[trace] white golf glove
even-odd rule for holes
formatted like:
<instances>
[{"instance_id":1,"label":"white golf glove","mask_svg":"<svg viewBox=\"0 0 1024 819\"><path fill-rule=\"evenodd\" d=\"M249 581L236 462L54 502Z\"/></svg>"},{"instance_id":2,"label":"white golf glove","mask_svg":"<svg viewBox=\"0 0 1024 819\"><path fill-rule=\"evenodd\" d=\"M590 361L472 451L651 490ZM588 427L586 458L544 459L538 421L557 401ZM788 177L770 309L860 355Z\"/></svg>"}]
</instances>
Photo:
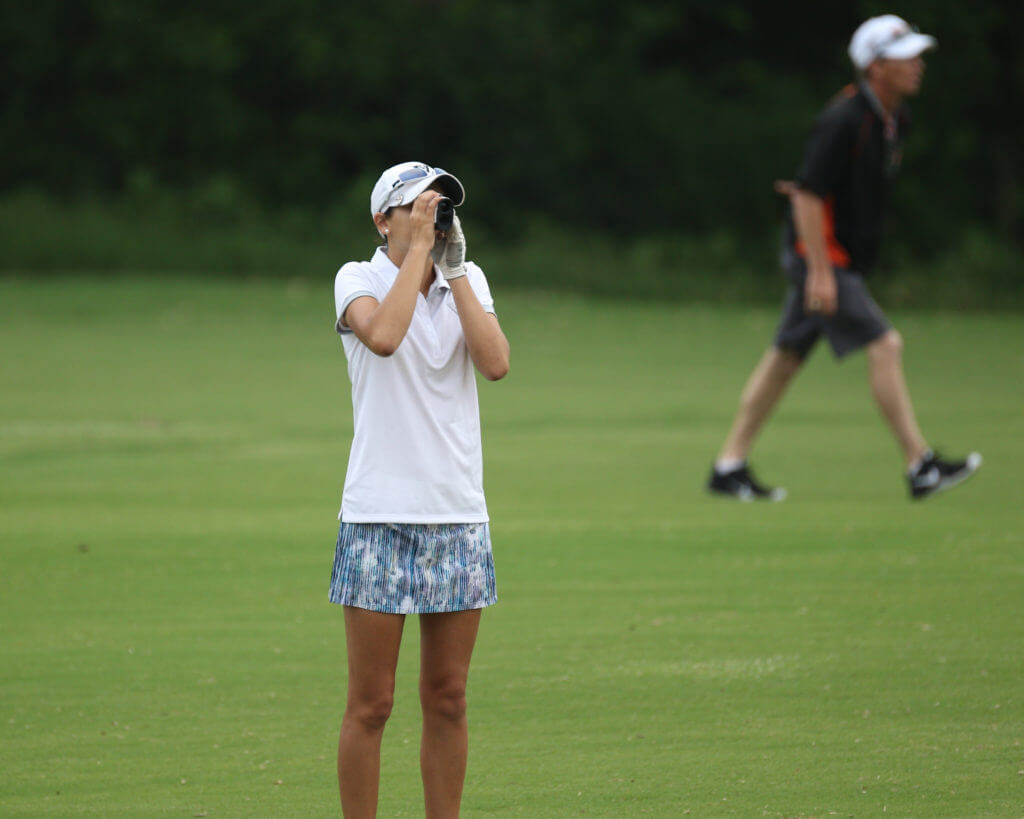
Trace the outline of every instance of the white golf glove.
<instances>
[{"instance_id":1,"label":"white golf glove","mask_svg":"<svg viewBox=\"0 0 1024 819\"><path fill-rule=\"evenodd\" d=\"M453 225L448 231L445 239L436 241L431 253L432 257L446 280L458 278L466 275L465 260L466 242L457 213L453 218Z\"/></svg>"}]
</instances>

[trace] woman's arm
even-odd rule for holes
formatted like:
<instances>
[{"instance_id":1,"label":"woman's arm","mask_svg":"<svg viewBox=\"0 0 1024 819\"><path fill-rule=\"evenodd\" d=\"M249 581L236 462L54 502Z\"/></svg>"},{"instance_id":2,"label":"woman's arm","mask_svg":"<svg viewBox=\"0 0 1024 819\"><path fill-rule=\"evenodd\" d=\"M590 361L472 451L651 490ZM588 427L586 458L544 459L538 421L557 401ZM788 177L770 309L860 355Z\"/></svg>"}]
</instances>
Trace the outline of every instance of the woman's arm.
<instances>
[{"instance_id":1,"label":"woman's arm","mask_svg":"<svg viewBox=\"0 0 1024 819\"><path fill-rule=\"evenodd\" d=\"M474 365L484 378L493 381L500 380L508 373L510 365L510 345L501 328L496 316L485 311L468 280L469 276L463 276L449 280L469 353Z\"/></svg>"},{"instance_id":2,"label":"woman's arm","mask_svg":"<svg viewBox=\"0 0 1024 819\"><path fill-rule=\"evenodd\" d=\"M494 381L503 378L509 370L510 349L496 316L485 311L470 283L465 261L466 240L457 214L443 244L435 248L434 257L443 275L451 288L471 359L475 367L486 379Z\"/></svg>"},{"instance_id":3,"label":"woman's arm","mask_svg":"<svg viewBox=\"0 0 1024 819\"><path fill-rule=\"evenodd\" d=\"M370 296L362 296L353 300L340 319L374 354L385 357L392 355L399 347L411 323L423 277L434 242L433 219L433 201L436 197L421 196L414 203L411 214L413 241L401 264L396 280L381 302Z\"/></svg>"}]
</instances>

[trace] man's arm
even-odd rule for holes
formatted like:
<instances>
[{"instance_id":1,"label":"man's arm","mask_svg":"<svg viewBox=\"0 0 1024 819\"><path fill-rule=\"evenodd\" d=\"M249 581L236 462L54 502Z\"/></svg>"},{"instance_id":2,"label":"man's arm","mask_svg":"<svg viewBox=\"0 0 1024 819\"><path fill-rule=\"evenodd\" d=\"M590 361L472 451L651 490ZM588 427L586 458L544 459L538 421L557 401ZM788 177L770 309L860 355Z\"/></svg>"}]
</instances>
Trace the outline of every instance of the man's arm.
<instances>
[{"instance_id":1,"label":"man's arm","mask_svg":"<svg viewBox=\"0 0 1024 819\"><path fill-rule=\"evenodd\" d=\"M807 312L833 315L837 308L836 280L826 238L826 220L824 200L829 193L834 191L848 172L852 146L859 120L852 116L849 106L840 103L828 107L819 117L805 150L803 159L795 181L787 192L790 198L794 225L798 238L803 246L808 272L805 288L804 308Z\"/></svg>"},{"instance_id":2,"label":"man's arm","mask_svg":"<svg viewBox=\"0 0 1024 819\"><path fill-rule=\"evenodd\" d=\"M793 210L793 220L797 235L805 249L808 274L805 289L804 309L808 312L832 315L837 311L837 291L835 277L825 240L825 209L823 200L814 193L795 186L789 194Z\"/></svg>"}]
</instances>

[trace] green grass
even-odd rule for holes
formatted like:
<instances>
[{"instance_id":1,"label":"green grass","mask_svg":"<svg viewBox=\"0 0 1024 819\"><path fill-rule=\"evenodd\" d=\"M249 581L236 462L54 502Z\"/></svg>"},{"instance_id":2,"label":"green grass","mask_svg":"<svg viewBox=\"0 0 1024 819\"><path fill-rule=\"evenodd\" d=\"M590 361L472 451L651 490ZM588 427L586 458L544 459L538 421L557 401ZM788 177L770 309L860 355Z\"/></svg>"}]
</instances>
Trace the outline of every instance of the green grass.
<instances>
[{"instance_id":1,"label":"green grass","mask_svg":"<svg viewBox=\"0 0 1024 819\"><path fill-rule=\"evenodd\" d=\"M508 294L491 282L513 350L513 371L503 383L481 385L486 467L501 603L486 613L470 680L471 754L464 817L767 815L1019 816L1024 802L1024 535L1020 465L1024 460L1024 329L1019 316L895 315L907 342L907 370L922 424L931 440L956 452L979 448L987 464L971 484L921 505L907 502L897 453L869 399L862 357L837 366L820 350L767 430L754 461L763 475L790 488L786 504L745 506L713 500L701 491L706 469L727 427L740 387L774 329L775 311L630 304ZM333 755L345 691L342 613L325 601L352 416L343 353L332 333L331 282L8 277L0 280L0 816L337 816ZM396 709L384 739L381 816L422 816L417 757L416 630L410 622L401 659Z\"/></svg>"}]
</instances>

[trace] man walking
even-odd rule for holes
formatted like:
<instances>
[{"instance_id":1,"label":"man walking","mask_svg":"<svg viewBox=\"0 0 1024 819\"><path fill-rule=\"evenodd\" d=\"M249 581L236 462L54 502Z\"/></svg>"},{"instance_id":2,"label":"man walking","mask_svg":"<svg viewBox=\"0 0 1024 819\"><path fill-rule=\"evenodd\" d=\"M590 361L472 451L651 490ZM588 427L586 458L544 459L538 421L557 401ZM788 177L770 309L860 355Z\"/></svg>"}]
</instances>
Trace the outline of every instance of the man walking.
<instances>
[{"instance_id":1,"label":"man walking","mask_svg":"<svg viewBox=\"0 0 1024 819\"><path fill-rule=\"evenodd\" d=\"M935 38L916 32L906 21L892 14L869 19L854 32L848 52L857 71L858 83L845 89L820 115L795 182L777 182L777 190L790 198L783 265L791 284L776 339L748 379L731 429L715 463L707 486L711 492L743 500L782 500L786 491L760 485L746 462L757 435L821 335L826 336L837 359L865 347L873 396L903 452L911 498L921 499L965 480L981 465L981 456L974 452L962 460L946 460L931 450L919 429L903 373L902 340L869 293L863 278L875 261L888 185L900 164L908 120L903 100L918 93L924 72L923 53L937 45Z\"/></svg>"}]
</instances>

